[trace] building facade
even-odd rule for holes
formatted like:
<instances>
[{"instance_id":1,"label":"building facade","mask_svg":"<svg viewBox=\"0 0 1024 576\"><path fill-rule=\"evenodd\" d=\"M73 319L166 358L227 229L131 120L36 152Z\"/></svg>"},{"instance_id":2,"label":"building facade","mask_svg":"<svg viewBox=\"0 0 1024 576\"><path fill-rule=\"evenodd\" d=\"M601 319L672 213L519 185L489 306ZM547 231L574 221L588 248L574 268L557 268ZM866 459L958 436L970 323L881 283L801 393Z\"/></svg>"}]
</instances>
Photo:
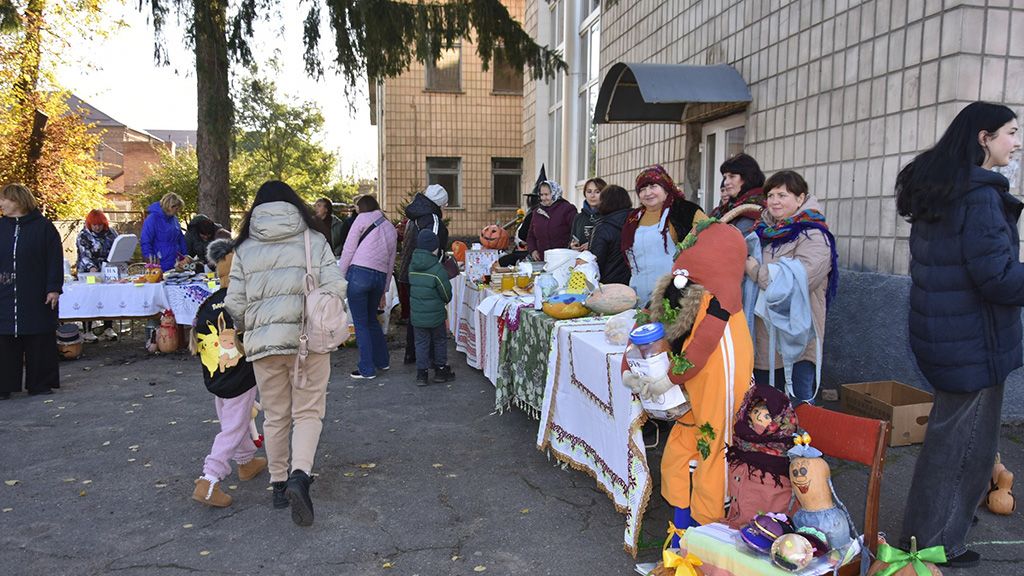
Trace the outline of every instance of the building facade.
<instances>
[{"instance_id":1,"label":"building facade","mask_svg":"<svg viewBox=\"0 0 1024 576\"><path fill-rule=\"evenodd\" d=\"M910 226L896 214L893 189L897 172L918 152L931 146L963 105L978 99L1005 103L1019 113L1024 111L1024 36L1010 32L1024 21L1024 2L1003 0L642 0L599 3L593 0L528 0L525 23L540 42L560 41L571 69L555 85L528 81L524 90L523 147L527 168L544 162L577 190L590 172L589 150L596 150L593 172L630 190L639 168L656 163L664 164L690 198L711 209L718 201L719 164L730 155L743 150L757 159L767 175L784 168L802 173L821 203L837 241L841 268L840 297L829 313L825 366L826 384L893 378L924 385L908 352L906 329ZM739 75L749 91L748 101L680 102L674 118L606 123L615 105L615 90L624 95L633 76L610 76L631 64L677 65L681 87L701 81L700 68L723 64ZM590 99L593 67L598 68L598 99L612 102L607 109L596 109ZM1022 192L1015 165L1008 169L1015 195ZM597 63L594 57L593 30L599 30ZM649 102L651 115L668 104ZM639 92L655 89L639 81Z\"/></svg>"},{"instance_id":2,"label":"building facade","mask_svg":"<svg viewBox=\"0 0 1024 576\"><path fill-rule=\"evenodd\" d=\"M449 205L445 211L452 237L476 237L483 225L510 220L521 203L524 188L531 188L535 178L524 172L521 122L523 107L523 76L506 66L499 55L486 71L473 44L465 42L443 52L438 62L427 66L415 63L401 75L377 84L371 99L371 113L378 130L379 195L381 204L393 218L401 216L401 208L416 193L433 183L441 184L449 191ZM522 22L525 0L510 0L503 2L513 16Z\"/></svg>"}]
</instances>

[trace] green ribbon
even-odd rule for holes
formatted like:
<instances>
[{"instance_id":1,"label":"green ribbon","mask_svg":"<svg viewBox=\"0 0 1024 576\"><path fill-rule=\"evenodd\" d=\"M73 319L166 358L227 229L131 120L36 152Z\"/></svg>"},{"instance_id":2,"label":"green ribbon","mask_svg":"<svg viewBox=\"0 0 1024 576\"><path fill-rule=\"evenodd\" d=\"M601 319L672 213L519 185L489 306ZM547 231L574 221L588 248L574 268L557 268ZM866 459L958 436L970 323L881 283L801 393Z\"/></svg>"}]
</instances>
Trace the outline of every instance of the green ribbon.
<instances>
[{"instance_id":1,"label":"green ribbon","mask_svg":"<svg viewBox=\"0 0 1024 576\"><path fill-rule=\"evenodd\" d=\"M877 559L890 565L876 574L880 576L890 576L909 564L913 566L917 576L930 576L931 572L924 564L924 562L939 563L945 563L947 560L943 545L935 546L912 552L907 552L882 543L878 548Z\"/></svg>"}]
</instances>

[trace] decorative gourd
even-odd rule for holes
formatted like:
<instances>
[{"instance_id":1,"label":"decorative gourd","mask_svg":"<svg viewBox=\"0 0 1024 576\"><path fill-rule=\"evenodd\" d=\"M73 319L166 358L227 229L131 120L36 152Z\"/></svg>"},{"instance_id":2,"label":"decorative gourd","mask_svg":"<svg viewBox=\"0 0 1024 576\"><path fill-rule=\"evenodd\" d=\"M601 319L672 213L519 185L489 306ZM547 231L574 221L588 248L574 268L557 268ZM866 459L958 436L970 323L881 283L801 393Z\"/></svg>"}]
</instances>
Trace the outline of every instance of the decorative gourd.
<instances>
[{"instance_id":1,"label":"decorative gourd","mask_svg":"<svg viewBox=\"0 0 1024 576\"><path fill-rule=\"evenodd\" d=\"M790 458L789 475L793 491L802 509L793 514L793 523L798 529L807 526L820 530L826 537L830 548L837 549L846 546L851 540L851 528L848 517L834 498L830 478L830 470L820 451L810 446L811 436L805 432L794 437L794 446L787 453Z\"/></svg>"},{"instance_id":2,"label":"decorative gourd","mask_svg":"<svg viewBox=\"0 0 1024 576\"><path fill-rule=\"evenodd\" d=\"M790 478L794 491L803 511L814 512L835 507L829 485L830 469L826 461L819 457L815 458L801 457L792 459L790 463Z\"/></svg>"},{"instance_id":3,"label":"decorative gourd","mask_svg":"<svg viewBox=\"0 0 1024 576\"><path fill-rule=\"evenodd\" d=\"M1001 455L997 451L992 471L989 491L996 489L999 477L1006 468L1001 461Z\"/></svg>"},{"instance_id":4,"label":"decorative gourd","mask_svg":"<svg viewBox=\"0 0 1024 576\"><path fill-rule=\"evenodd\" d=\"M163 278L163 273L160 265L156 264L147 264L145 272L145 278L148 283L159 283Z\"/></svg>"},{"instance_id":5,"label":"decorative gourd","mask_svg":"<svg viewBox=\"0 0 1024 576\"><path fill-rule=\"evenodd\" d=\"M157 331L156 340L158 350L163 353L170 353L176 351L178 347L178 329L175 317L171 310L166 310L161 314L160 325Z\"/></svg>"},{"instance_id":6,"label":"decorative gourd","mask_svg":"<svg viewBox=\"0 0 1024 576\"><path fill-rule=\"evenodd\" d=\"M484 248L502 250L508 249L509 243L509 234L507 230L495 224L491 224L483 228L480 233L479 238L481 244Z\"/></svg>"},{"instance_id":7,"label":"decorative gourd","mask_svg":"<svg viewBox=\"0 0 1024 576\"><path fill-rule=\"evenodd\" d=\"M589 313L588 309L584 306L582 297L575 295L564 294L553 297L543 303L543 311L547 314L557 319L572 319L585 316Z\"/></svg>"},{"instance_id":8,"label":"decorative gourd","mask_svg":"<svg viewBox=\"0 0 1024 576\"><path fill-rule=\"evenodd\" d=\"M463 242L457 240L452 243L452 251L453 257L456 261L460 263L464 263L467 249L467 245Z\"/></svg>"},{"instance_id":9,"label":"decorative gourd","mask_svg":"<svg viewBox=\"0 0 1024 576\"><path fill-rule=\"evenodd\" d=\"M904 556L905 564L900 568L891 574L891 576L917 576L917 572L913 561L908 562ZM876 575L889 568L890 564L882 560L875 560L871 565L867 573L870 576ZM920 559L920 563L934 576L942 576L942 572L934 563ZM916 537L911 537L911 554L918 554L917 548ZM882 556L888 555L880 549L888 546L883 543L880 547L879 554ZM894 551L899 555L905 555L906 553L896 550ZM922 553L927 555L928 550ZM898 563L894 559L893 564Z\"/></svg>"},{"instance_id":10,"label":"decorative gourd","mask_svg":"<svg viewBox=\"0 0 1024 576\"><path fill-rule=\"evenodd\" d=\"M996 482L996 487L988 495L986 504L990 511L996 514L1005 515L1009 515L1013 513L1015 509L1015 499L1012 490L1014 474L1003 467Z\"/></svg>"},{"instance_id":11,"label":"decorative gourd","mask_svg":"<svg viewBox=\"0 0 1024 576\"><path fill-rule=\"evenodd\" d=\"M637 296L635 291L627 285L619 284L603 284L586 299L586 307L597 313L605 315L613 315L634 308L637 302Z\"/></svg>"}]
</instances>

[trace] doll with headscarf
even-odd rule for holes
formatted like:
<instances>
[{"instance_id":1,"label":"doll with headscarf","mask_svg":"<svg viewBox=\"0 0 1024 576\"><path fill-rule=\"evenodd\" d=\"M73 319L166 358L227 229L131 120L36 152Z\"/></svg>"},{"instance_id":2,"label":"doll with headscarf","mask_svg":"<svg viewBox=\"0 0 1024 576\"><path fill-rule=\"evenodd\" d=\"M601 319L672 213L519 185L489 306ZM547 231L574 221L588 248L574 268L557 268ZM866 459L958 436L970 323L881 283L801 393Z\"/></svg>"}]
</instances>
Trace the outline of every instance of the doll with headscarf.
<instances>
[{"instance_id":1,"label":"doll with headscarf","mask_svg":"<svg viewBox=\"0 0 1024 576\"><path fill-rule=\"evenodd\" d=\"M649 315L651 320L662 322L672 355L672 368L667 376L655 379L633 375L623 361L623 383L643 397L656 399L674 386L683 386L691 404L691 410L676 421L666 443L661 465L662 478L661 491L663 497L675 508L673 525L681 529L723 519L727 484L726 446L732 443L732 419L750 385L753 368L753 348L743 311L740 286L746 253L744 239L735 227L713 220L699 222L680 244L681 251L668 272L654 287ZM690 474L690 461L697 461L696 469Z\"/></svg>"},{"instance_id":2,"label":"doll with headscarf","mask_svg":"<svg viewBox=\"0 0 1024 576\"><path fill-rule=\"evenodd\" d=\"M543 259L545 250L557 248L568 248L570 241L572 223L578 212L577 208L562 197L562 188L554 181L546 180L539 187L540 204L533 213L527 240L528 249L535 260L539 261Z\"/></svg>"},{"instance_id":3,"label":"doll with headscarf","mask_svg":"<svg viewBox=\"0 0 1024 576\"><path fill-rule=\"evenodd\" d=\"M725 522L735 530L746 524L758 513L783 512L789 508L792 492L789 476L787 452L793 445L793 438L798 426L796 414L786 394L774 388L765 386L753 386L748 391L733 420L733 442L729 445L726 457L729 464L728 490L732 501Z\"/></svg>"}]
</instances>

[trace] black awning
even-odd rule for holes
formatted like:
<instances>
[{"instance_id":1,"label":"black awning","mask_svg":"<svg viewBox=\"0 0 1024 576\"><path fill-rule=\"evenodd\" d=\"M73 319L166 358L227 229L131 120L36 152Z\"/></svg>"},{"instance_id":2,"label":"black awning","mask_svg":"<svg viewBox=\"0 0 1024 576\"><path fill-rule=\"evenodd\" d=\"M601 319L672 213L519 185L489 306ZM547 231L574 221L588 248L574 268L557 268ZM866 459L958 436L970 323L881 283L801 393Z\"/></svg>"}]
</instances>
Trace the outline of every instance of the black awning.
<instances>
[{"instance_id":1,"label":"black awning","mask_svg":"<svg viewBox=\"0 0 1024 576\"><path fill-rule=\"evenodd\" d=\"M752 99L750 91L744 80L735 69L727 65L706 66L675 64L630 64L621 62L613 65L602 82L593 119L593 123L682 123L692 121L704 121L743 109Z\"/></svg>"}]
</instances>

